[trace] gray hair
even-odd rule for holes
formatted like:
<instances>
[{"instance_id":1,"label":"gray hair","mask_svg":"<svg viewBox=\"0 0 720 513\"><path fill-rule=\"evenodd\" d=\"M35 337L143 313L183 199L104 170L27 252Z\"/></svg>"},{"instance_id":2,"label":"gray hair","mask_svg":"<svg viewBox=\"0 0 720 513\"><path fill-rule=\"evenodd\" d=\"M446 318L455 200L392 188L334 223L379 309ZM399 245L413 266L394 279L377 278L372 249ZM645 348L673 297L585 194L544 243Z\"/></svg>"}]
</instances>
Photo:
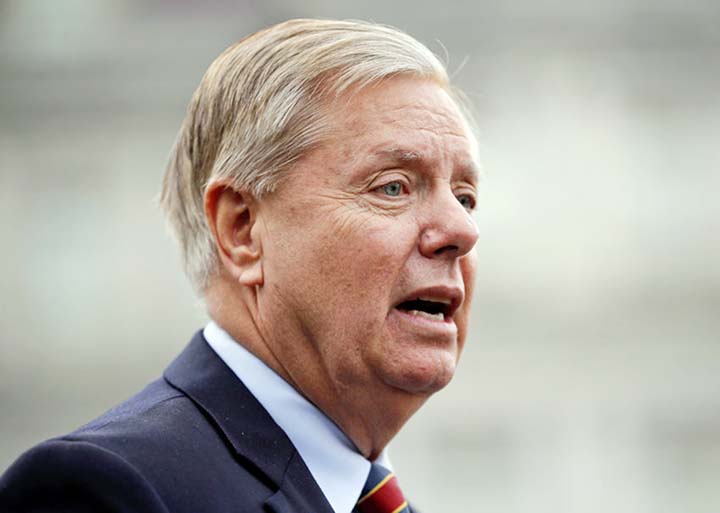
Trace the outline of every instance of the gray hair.
<instances>
[{"instance_id":1,"label":"gray hair","mask_svg":"<svg viewBox=\"0 0 720 513\"><path fill-rule=\"evenodd\" d=\"M321 142L328 130L323 115L323 104L332 94L336 97L350 88L359 88L397 74L405 74L432 79L458 99L451 87L445 67L428 48L398 29L367 22L299 19L285 22L257 32L241 40L223 52L210 66L192 98L169 160L160 195L160 203L181 246L185 271L197 291L202 294L219 265L214 239L205 219L204 194L209 183L222 180L237 189L260 197L273 191L297 159Z\"/></svg>"}]
</instances>

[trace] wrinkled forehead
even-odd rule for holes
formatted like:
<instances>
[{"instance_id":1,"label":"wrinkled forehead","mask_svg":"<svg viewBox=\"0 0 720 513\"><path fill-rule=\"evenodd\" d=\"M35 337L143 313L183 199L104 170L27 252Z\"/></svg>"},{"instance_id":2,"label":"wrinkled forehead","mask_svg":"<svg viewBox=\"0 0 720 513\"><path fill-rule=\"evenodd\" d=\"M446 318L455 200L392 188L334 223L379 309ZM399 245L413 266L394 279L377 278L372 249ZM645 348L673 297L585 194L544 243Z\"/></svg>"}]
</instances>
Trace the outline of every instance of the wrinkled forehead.
<instances>
[{"instance_id":1,"label":"wrinkled forehead","mask_svg":"<svg viewBox=\"0 0 720 513\"><path fill-rule=\"evenodd\" d=\"M362 148L364 153L382 158L411 163L432 158L435 152L452 153L462 166L477 173L479 166L478 144L471 118L450 89L444 84L431 79L408 76L397 76L346 93L328 104L329 144L336 144L357 150Z\"/></svg>"}]
</instances>

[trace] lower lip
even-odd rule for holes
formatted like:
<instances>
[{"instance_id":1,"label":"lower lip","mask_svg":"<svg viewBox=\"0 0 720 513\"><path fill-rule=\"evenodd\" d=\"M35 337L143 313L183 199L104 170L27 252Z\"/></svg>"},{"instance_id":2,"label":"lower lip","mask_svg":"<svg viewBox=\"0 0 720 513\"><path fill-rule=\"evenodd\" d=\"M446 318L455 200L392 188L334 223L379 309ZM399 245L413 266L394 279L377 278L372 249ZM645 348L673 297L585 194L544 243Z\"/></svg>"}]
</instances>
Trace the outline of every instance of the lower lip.
<instances>
[{"instance_id":1,"label":"lower lip","mask_svg":"<svg viewBox=\"0 0 720 513\"><path fill-rule=\"evenodd\" d=\"M393 319L402 324L403 327L408 328L421 334L433 337L438 336L457 336L457 328L452 318L436 319L431 319L423 316L415 315L397 308L393 308L390 313L389 319Z\"/></svg>"}]
</instances>

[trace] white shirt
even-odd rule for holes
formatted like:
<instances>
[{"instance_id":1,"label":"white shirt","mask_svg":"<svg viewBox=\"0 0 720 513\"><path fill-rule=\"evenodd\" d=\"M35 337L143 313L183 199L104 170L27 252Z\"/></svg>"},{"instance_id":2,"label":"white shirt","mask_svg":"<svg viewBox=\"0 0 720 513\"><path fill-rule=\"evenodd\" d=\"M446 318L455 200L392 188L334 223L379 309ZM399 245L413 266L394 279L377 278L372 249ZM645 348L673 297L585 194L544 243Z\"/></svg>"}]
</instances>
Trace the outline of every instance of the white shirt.
<instances>
[{"instance_id":1,"label":"white shirt","mask_svg":"<svg viewBox=\"0 0 720 513\"><path fill-rule=\"evenodd\" d=\"M244 384L286 434L301 456L335 513L351 513L360 495L370 470L371 463L361 455L347 436L320 410L305 398L269 367L246 349L215 323L211 321L204 329L203 334L210 346ZM387 455L384 450L377 461L386 468L392 469Z\"/></svg>"}]
</instances>

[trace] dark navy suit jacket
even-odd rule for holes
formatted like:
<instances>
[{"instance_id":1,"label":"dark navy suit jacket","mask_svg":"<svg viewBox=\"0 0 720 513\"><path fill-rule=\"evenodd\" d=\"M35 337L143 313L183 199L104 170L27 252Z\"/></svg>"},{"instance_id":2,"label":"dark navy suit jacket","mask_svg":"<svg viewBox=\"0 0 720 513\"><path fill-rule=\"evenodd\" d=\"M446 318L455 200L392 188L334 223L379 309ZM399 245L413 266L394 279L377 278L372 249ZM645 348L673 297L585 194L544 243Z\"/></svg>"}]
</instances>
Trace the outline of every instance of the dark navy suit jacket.
<instances>
[{"instance_id":1,"label":"dark navy suit jacket","mask_svg":"<svg viewBox=\"0 0 720 513\"><path fill-rule=\"evenodd\" d=\"M162 378L152 383L136 396L71 434L42 443L22 455L0 479L0 513L46 512L51 513L127 512L142 513L242 513L246 512L303 513L333 513L331 508L292 443L248 390L206 343L198 332L188 346L168 368Z\"/></svg>"}]
</instances>

